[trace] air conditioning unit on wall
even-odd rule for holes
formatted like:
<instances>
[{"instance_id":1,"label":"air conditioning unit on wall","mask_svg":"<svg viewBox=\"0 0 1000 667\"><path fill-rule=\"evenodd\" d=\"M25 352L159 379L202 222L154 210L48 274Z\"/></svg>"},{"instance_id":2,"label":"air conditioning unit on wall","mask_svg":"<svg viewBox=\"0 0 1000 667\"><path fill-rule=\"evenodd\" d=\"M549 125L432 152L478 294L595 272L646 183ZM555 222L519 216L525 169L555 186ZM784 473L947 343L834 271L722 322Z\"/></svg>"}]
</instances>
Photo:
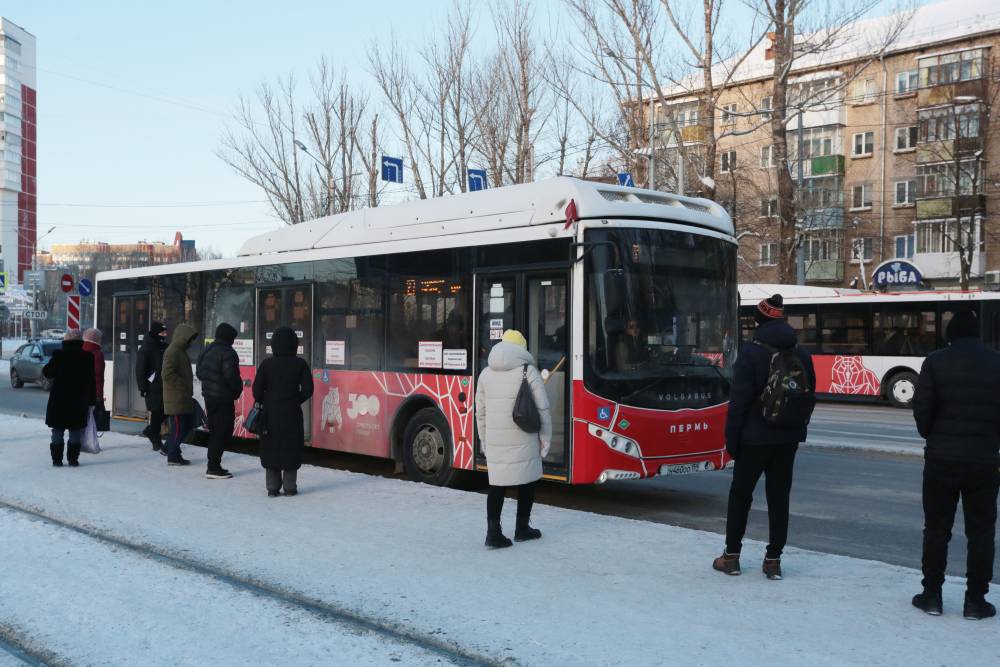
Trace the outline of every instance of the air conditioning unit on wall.
<instances>
[{"instance_id":1,"label":"air conditioning unit on wall","mask_svg":"<svg viewBox=\"0 0 1000 667\"><path fill-rule=\"evenodd\" d=\"M987 271L984 275L984 285L986 289L996 290L1000 290L1000 271Z\"/></svg>"}]
</instances>

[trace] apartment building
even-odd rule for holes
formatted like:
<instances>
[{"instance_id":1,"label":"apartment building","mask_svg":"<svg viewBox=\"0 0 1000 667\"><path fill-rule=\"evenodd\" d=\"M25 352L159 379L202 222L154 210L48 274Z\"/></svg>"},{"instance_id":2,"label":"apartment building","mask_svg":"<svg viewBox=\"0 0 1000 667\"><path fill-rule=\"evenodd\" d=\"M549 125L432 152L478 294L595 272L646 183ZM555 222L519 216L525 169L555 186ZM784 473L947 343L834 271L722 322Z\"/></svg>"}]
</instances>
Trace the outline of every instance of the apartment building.
<instances>
[{"instance_id":1,"label":"apartment building","mask_svg":"<svg viewBox=\"0 0 1000 667\"><path fill-rule=\"evenodd\" d=\"M23 271L30 269L36 243L37 214L36 99L35 37L9 20L0 16L0 272L7 272L9 282L23 283Z\"/></svg>"},{"instance_id":2,"label":"apartment building","mask_svg":"<svg viewBox=\"0 0 1000 667\"><path fill-rule=\"evenodd\" d=\"M1000 110L1000 12L984 12L981 1L951 0L918 8L888 49L873 53L872 46L897 17L874 18L854 26L842 47L801 60L793 69L786 109L772 108L772 65L767 40L747 58L721 95L716 113L716 198L732 212L740 238L740 277L743 282L778 282L778 194L770 124L772 114L782 114L786 122L789 166L796 189L797 255L798 274L809 284L833 286L868 286L877 264L903 258L918 268L927 287L957 288L964 274L970 286L1000 285L1000 125ZM688 194L699 194L705 133L698 119L698 91L689 88L669 98L669 105L656 107L658 182L669 187L674 178L679 137L686 160L682 167Z\"/></svg>"}]
</instances>

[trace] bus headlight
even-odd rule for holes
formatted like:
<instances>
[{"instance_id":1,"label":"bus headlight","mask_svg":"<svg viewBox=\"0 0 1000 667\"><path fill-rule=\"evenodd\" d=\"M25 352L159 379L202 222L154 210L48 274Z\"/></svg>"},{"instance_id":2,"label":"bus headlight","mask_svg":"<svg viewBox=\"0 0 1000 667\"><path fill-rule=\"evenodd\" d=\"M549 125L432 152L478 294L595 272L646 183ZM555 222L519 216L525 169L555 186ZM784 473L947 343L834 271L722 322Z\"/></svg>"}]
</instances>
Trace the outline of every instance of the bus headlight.
<instances>
[{"instance_id":1,"label":"bus headlight","mask_svg":"<svg viewBox=\"0 0 1000 667\"><path fill-rule=\"evenodd\" d=\"M588 430L591 435L603 441L607 446L616 451L635 458L641 458L641 452L637 442L623 436L608 431L593 424L588 424Z\"/></svg>"}]
</instances>

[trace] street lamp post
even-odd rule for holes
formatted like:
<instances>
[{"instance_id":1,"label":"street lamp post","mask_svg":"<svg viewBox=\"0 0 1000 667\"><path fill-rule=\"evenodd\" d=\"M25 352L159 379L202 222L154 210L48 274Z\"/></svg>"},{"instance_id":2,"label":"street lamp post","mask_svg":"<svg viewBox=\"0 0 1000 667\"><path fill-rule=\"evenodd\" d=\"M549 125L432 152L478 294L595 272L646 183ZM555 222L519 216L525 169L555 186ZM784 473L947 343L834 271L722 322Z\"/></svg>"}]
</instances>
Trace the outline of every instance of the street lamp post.
<instances>
[{"instance_id":1,"label":"street lamp post","mask_svg":"<svg viewBox=\"0 0 1000 667\"><path fill-rule=\"evenodd\" d=\"M34 279L32 290L32 308L38 311L38 278L37 269L38 247L39 242L53 232L57 228L53 225L43 234L36 238L32 255L32 272ZM37 336L37 320L33 318L30 322L31 334L33 338Z\"/></svg>"},{"instance_id":2,"label":"street lamp post","mask_svg":"<svg viewBox=\"0 0 1000 667\"><path fill-rule=\"evenodd\" d=\"M325 165L314 155L310 152L305 144L296 138L293 143L299 150L313 159L315 163L314 167L316 170L321 182L325 179L321 169L325 169ZM327 181L327 187L325 211L327 215L332 214L332 203L333 181L332 177L328 176L325 180Z\"/></svg>"}]
</instances>

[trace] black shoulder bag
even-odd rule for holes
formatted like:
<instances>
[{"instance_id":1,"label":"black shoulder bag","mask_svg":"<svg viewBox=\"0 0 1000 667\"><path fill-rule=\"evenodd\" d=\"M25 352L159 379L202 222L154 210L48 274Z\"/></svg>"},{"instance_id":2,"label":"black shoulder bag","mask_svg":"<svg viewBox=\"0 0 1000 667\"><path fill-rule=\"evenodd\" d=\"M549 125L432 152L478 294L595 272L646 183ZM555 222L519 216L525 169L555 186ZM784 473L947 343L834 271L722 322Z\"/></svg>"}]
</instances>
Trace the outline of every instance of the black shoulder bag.
<instances>
[{"instance_id":1,"label":"black shoulder bag","mask_svg":"<svg viewBox=\"0 0 1000 667\"><path fill-rule=\"evenodd\" d=\"M522 430L528 433L538 433L541 428L540 415L534 400L530 384L527 378L527 363L522 366L522 381L513 406L512 417L515 424Z\"/></svg>"}]
</instances>

